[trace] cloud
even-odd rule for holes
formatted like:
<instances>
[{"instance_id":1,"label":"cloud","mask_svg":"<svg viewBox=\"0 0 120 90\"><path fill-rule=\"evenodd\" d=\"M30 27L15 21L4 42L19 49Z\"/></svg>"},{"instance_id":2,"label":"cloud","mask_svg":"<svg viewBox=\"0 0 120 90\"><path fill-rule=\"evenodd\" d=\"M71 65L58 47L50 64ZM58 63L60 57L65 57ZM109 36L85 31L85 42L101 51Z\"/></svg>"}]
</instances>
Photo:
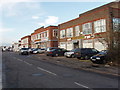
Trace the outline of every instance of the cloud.
<instances>
[{"instance_id":1,"label":"cloud","mask_svg":"<svg viewBox=\"0 0 120 90\"><path fill-rule=\"evenodd\" d=\"M32 16L32 19L39 19L41 17L37 16Z\"/></svg>"},{"instance_id":2,"label":"cloud","mask_svg":"<svg viewBox=\"0 0 120 90\"><path fill-rule=\"evenodd\" d=\"M39 22L38 25L44 26L53 25L57 25L58 21L59 21L59 17L53 16L47 16L47 17L43 22Z\"/></svg>"},{"instance_id":3,"label":"cloud","mask_svg":"<svg viewBox=\"0 0 120 90\"><path fill-rule=\"evenodd\" d=\"M48 17L45 21L46 24L56 24L58 22L59 18L55 16L48 16Z\"/></svg>"},{"instance_id":4,"label":"cloud","mask_svg":"<svg viewBox=\"0 0 120 90\"><path fill-rule=\"evenodd\" d=\"M11 32L15 30L12 28L0 28L0 33Z\"/></svg>"},{"instance_id":5,"label":"cloud","mask_svg":"<svg viewBox=\"0 0 120 90\"><path fill-rule=\"evenodd\" d=\"M26 16L30 15L28 13L32 14L35 13L36 15L36 12L41 11L41 13L45 11L42 10L42 7L39 5L42 3L35 2L31 2L35 0L2 0L2 4L0 1L1 5L0 3L0 13L2 10L2 14L9 17L10 16L19 16L24 15L24 16L28 15ZM24 2L25 3L20 3L20 2Z\"/></svg>"}]
</instances>

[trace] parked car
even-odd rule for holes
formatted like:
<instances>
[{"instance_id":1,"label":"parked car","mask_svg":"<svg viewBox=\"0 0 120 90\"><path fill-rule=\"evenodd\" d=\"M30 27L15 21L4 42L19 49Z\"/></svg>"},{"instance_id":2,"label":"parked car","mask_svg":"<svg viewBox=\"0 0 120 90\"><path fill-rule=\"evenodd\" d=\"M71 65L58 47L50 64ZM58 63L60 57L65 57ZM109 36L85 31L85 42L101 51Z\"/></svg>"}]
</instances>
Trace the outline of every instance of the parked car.
<instances>
[{"instance_id":1,"label":"parked car","mask_svg":"<svg viewBox=\"0 0 120 90\"><path fill-rule=\"evenodd\" d=\"M67 49L56 48L58 49L53 49L49 51L47 51L46 55L49 56L64 56L64 53L69 51L65 50Z\"/></svg>"},{"instance_id":2,"label":"parked car","mask_svg":"<svg viewBox=\"0 0 120 90\"><path fill-rule=\"evenodd\" d=\"M47 50L45 51L49 51L54 49L58 49L58 47L49 47L45 49Z\"/></svg>"},{"instance_id":3,"label":"parked car","mask_svg":"<svg viewBox=\"0 0 120 90\"><path fill-rule=\"evenodd\" d=\"M74 58L75 57L75 53L76 49L74 49L70 51L64 53L64 57L65 56L68 58Z\"/></svg>"},{"instance_id":4,"label":"parked car","mask_svg":"<svg viewBox=\"0 0 120 90\"><path fill-rule=\"evenodd\" d=\"M83 59L87 60L91 58L90 57L99 53L99 51L93 48L77 48L75 51L75 57L77 57L79 59Z\"/></svg>"},{"instance_id":5,"label":"parked car","mask_svg":"<svg viewBox=\"0 0 120 90\"><path fill-rule=\"evenodd\" d=\"M35 48L37 49L34 49L32 53L36 54L39 53L43 53L47 50L43 48L42 49L40 48Z\"/></svg>"},{"instance_id":6,"label":"parked car","mask_svg":"<svg viewBox=\"0 0 120 90\"><path fill-rule=\"evenodd\" d=\"M46 53L47 56L47 53L50 53L48 52L54 49L58 49L58 47L47 47L46 50L45 54Z\"/></svg>"},{"instance_id":7,"label":"parked car","mask_svg":"<svg viewBox=\"0 0 120 90\"><path fill-rule=\"evenodd\" d=\"M24 55L28 55L29 53L29 48L22 48L19 50L19 54Z\"/></svg>"},{"instance_id":8,"label":"parked car","mask_svg":"<svg viewBox=\"0 0 120 90\"><path fill-rule=\"evenodd\" d=\"M91 57L90 60L94 63L101 64L105 64L107 61L107 55L108 51L101 51L101 52Z\"/></svg>"},{"instance_id":9,"label":"parked car","mask_svg":"<svg viewBox=\"0 0 120 90\"><path fill-rule=\"evenodd\" d=\"M38 53L45 53L46 49L44 48L42 48L38 50Z\"/></svg>"},{"instance_id":10,"label":"parked car","mask_svg":"<svg viewBox=\"0 0 120 90\"><path fill-rule=\"evenodd\" d=\"M40 48L35 48L37 49L33 49L32 53L35 54L39 53Z\"/></svg>"}]
</instances>

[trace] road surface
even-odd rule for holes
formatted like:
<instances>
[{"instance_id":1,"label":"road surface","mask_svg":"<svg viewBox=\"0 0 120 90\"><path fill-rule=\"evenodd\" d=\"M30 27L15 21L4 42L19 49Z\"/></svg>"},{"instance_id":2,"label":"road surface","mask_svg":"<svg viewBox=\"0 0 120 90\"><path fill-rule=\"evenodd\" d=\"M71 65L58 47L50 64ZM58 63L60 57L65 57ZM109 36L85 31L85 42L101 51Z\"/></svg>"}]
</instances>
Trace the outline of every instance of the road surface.
<instances>
[{"instance_id":1,"label":"road surface","mask_svg":"<svg viewBox=\"0 0 120 90\"><path fill-rule=\"evenodd\" d=\"M98 74L98 73L81 70L78 70L70 68L63 66L57 65L52 63L44 62L42 56L41 58L33 57L33 55L19 55L18 53L12 52L3 52L2 54L3 78L3 88L86 88L89 90L93 90L96 88L118 88L118 77L108 75ZM49 57L48 58L49 60Z\"/></svg>"}]
</instances>

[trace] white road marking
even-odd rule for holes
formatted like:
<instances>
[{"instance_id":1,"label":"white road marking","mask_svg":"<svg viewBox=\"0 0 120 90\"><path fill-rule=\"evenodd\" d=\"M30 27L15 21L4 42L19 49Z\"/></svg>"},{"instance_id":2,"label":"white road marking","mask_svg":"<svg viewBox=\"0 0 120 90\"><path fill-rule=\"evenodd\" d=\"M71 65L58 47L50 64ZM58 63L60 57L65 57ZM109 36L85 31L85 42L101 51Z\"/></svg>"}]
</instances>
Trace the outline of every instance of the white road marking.
<instances>
[{"instance_id":1,"label":"white road marking","mask_svg":"<svg viewBox=\"0 0 120 90\"><path fill-rule=\"evenodd\" d=\"M19 61L21 61L29 65L33 65L23 60L19 59L15 57L13 57Z\"/></svg>"},{"instance_id":2,"label":"white road marking","mask_svg":"<svg viewBox=\"0 0 120 90\"><path fill-rule=\"evenodd\" d=\"M24 60L18 59L16 60L22 61Z\"/></svg>"},{"instance_id":3,"label":"white road marking","mask_svg":"<svg viewBox=\"0 0 120 90\"><path fill-rule=\"evenodd\" d=\"M25 61L23 62L29 65L33 65Z\"/></svg>"},{"instance_id":4,"label":"white road marking","mask_svg":"<svg viewBox=\"0 0 120 90\"><path fill-rule=\"evenodd\" d=\"M16 59L20 61L24 61L15 57L13 58Z\"/></svg>"},{"instance_id":5,"label":"white road marking","mask_svg":"<svg viewBox=\"0 0 120 90\"><path fill-rule=\"evenodd\" d=\"M75 84L82 87L87 88L89 89L90 88L86 86L76 82L74 82Z\"/></svg>"},{"instance_id":6,"label":"white road marking","mask_svg":"<svg viewBox=\"0 0 120 90\"><path fill-rule=\"evenodd\" d=\"M41 70L53 75L57 76L58 75L54 73L44 69L39 67L36 68L40 70ZM23 60L19 59L15 57L14 58L25 63L29 65L33 65Z\"/></svg>"},{"instance_id":7,"label":"white road marking","mask_svg":"<svg viewBox=\"0 0 120 90\"><path fill-rule=\"evenodd\" d=\"M58 75L54 73L44 69L39 67L37 67L38 69L44 71L53 75L57 76Z\"/></svg>"}]
</instances>

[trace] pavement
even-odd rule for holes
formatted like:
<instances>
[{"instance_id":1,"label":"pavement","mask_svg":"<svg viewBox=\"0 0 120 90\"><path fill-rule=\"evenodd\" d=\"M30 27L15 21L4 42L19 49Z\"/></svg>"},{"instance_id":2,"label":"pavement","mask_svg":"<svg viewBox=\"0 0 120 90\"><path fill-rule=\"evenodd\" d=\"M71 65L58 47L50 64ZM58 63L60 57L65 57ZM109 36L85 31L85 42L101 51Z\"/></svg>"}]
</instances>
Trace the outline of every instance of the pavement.
<instances>
[{"instance_id":1,"label":"pavement","mask_svg":"<svg viewBox=\"0 0 120 90\"><path fill-rule=\"evenodd\" d=\"M0 90L2 89L2 56L1 47L0 50Z\"/></svg>"},{"instance_id":2,"label":"pavement","mask_svg":"<svg viewBox=\"0 0 120 90\"><path fill-rule=\"evenodd\" d=\"M105 64L95 64L93 63L89 60L80 60L76 58L67 58L63 56L57 57L53 57L47 56L44 54L37 54L32 57L34 57L41 58L42 56L43 60L43 61L53 63L59 65L65 66L76 69L80 69L88 71L90 71L98 73L112 75L116 76L120 76L119 72L120 68L120 67L107 65Z\"/></svg>"}]
</instances>

